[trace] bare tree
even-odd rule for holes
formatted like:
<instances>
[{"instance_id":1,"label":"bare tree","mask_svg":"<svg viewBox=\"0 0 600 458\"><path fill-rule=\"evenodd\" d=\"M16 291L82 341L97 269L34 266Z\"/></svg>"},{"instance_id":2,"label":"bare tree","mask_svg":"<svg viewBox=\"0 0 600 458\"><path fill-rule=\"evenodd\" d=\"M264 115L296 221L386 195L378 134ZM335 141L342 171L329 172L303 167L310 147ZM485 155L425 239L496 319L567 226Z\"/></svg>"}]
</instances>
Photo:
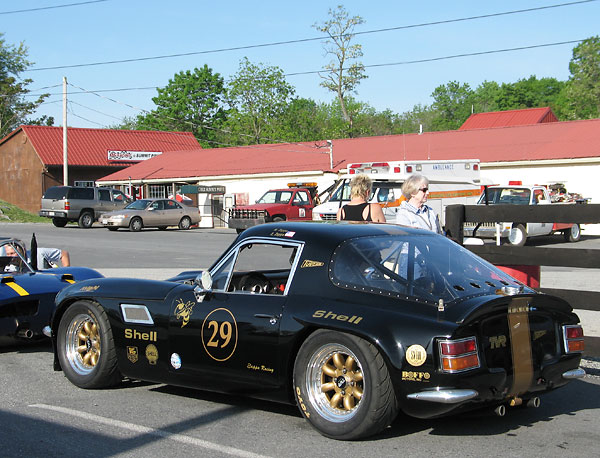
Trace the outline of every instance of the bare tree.
<instances>
[{"instance_id":1,"label":"bare tree","mask_svg":"<svg viewBox=\"0 0 600 458\"><path fill-rule=\"evenodd\" d=\"M365 22L363 18L359 16L350 17L343 5L339 5L334 9L329 8L330 19L322 23L314 23L313 28L325 33L330 37L323 44L326 54L334 57L324 68L327 72L319 75L323 80L320 85L337 94L344 119L349 124L351 136L353 120L352 113L348 110L345 98L346 94L350 92L356 93L356 88L362 79L366 78L364 65L358 61L350 62L363 56L361 44L351 44L354 34L354 28Z\"/></svg>"}]
</instances>

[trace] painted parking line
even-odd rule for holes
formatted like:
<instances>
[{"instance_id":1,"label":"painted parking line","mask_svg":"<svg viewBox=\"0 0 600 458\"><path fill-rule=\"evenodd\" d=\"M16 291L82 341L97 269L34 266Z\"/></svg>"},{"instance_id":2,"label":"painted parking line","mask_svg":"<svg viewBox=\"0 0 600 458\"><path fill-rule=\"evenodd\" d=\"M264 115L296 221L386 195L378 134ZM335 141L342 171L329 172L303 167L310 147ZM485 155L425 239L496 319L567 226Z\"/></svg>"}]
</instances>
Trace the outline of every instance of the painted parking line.
<instances>
[{"instance_id":1,"label":"painted parking line","mask_svg":"<svg viewBox=\"0 0 600 458\"><path fill-rule=\"evenodd\" d=\"M221 453L244 458L268 458L267 456L261 455L231 447L213 443L208 441L166 431L125 422L62 407L43 404L33 404L28 407L43 409L76 417L102 424L131 431L140 434L147 434L171 440L185 444L196 446Z\"/></svg>"}]
</instances>

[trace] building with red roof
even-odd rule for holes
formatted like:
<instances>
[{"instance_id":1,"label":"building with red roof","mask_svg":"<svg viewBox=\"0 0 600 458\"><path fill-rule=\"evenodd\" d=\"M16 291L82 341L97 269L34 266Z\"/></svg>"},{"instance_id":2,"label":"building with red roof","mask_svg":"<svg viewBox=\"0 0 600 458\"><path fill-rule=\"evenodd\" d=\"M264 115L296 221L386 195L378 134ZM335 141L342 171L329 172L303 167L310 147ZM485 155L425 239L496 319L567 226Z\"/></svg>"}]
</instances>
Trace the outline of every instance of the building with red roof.
<instances>
[{"instance_id":1,"label":"building with red roof","mask_svg":"<svg viewBox=\"0 0 600 458\"><path fill-rule=\"evenodd\" d=\"M201 150L191 149L171 152L135 165L102 178L99 183L124 186L130 179L145 190L144 196L156 197L172 194L182 185L189 184L224 187L225 194L247 194L247 201L253 201L268 189L283 187L290 181L306 181L318 183L320 191L329 186L350 163L379 161L477 159L481 160L481 176L489 183L506 183L511 179L533 184L559 181L565 183L568 188L600 202L600 193L594 185L594 178L600 170L600 119L563 122L541 122L550 112L543 110L537 110L531 119L532 109L518 118L524 123L448 131L332 140L330 158L327 142L287 143ZM212 202L205 205L214 209L224 204ZM223 197L212 196L213 201ZM524 122L535 118L537 122Z\"/></svg>"},{"instance_id":2,"label":"building with red roof","mask_svg":"<svg viewBox=\"0 0 600 458\"><path fill-rule=\"evenodd\" d=\"M119 130L103 129L67 128L68 157L68 185L93 186L98 179L154 156L167 152L193 148L197 149L201 148L192 133ZM40 207L40 198L48 187L63 184L63 127L37 126L29 126L23 125L0 140L0 199L13 203L26 210L37 213Z\"/></svg>"},{"instance_id":3,"label":"building with red roof","mask_svg":"<svg viewBox=\"0 0 600 458\"><path fill-rule=\"evenodd\" d=\"M550 107L535 108L503 111L496 112L476 113L472 114L463 124L459 130L465 130L481 128L504 127L554 122L558 122L557 118L554 114Z\"/></svg>"}]
</instances>

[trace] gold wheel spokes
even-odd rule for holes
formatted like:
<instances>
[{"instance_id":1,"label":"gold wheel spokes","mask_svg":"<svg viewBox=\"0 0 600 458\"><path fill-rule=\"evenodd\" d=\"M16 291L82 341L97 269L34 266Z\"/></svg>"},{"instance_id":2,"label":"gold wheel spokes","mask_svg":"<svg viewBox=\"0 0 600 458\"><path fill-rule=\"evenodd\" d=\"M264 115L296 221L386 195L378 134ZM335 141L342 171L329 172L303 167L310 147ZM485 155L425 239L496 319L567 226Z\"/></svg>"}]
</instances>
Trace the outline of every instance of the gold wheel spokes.
<instances>
[{"instance_id":1,"label":"gold wheel spokes","mask_svg":"<svg viewBox=\"0 0 600 458\"><path fill-rule=\"evenodd\" d=\"M341 352L335 352L321 367L321 385L320 390L327 398L331 408L338 410L352 411L362 398L363 392L362 386L363 376L353 356L345 354Z\"/></svg>"},{"instance_id":2,"label":"gold wheel spokes","mask_svg":"<svg viewBox=\"0 0 600 458\"><path fill-rule=\"evenodd\" d=\"M87 366L94 367L98 362L100 350L100 342L97 325L92 320L87 320L82 324L77 336L79 342L76 348L76 350L80 357L82 362Z\"/></svg>"},{"instance_id":3,"label":"gold wheel spokes","mask_svg":"<svg viewBox=\"0 0 600 458\"><path fill-rule=\"evenodd\" d=\"M332 359L333 363L337 369L341 369L344 367L345 363L343 355L340 353L335 353Z\"/></svg>"},{"instance_id":4,"label":"gold wheel spokes","mask_svg":"<svg viewBox=\"0 0 600 458\"><path fill-rule=\"evenodd\" d=\"M336 369L330 365L326 364L322 367L322 373L326 376L334 378L337 374L338 376Z\"/></svg>"}]
</instances>

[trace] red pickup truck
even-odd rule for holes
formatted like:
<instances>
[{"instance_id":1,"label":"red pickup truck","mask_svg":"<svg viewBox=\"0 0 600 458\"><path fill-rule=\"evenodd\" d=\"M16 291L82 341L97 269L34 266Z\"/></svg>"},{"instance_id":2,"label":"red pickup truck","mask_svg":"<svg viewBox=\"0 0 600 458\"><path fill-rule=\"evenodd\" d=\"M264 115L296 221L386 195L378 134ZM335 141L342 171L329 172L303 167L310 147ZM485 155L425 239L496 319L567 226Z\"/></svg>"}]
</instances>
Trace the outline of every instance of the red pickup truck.
<instances>
[{"instance_id":1,"label":"red pickup truck","mask_svg":"<svg viewBox=\"0 0 600 458\"><path fill-rule=\"evenodd\" d=\"M229 210L228 227L236 229L239 234L246 228L267 222L312 220L312 210L315 205L315 199L317 186L316 183L301 183L303 184L289 183L287 189L275 189L267 191L255 204L234 207Z\"/></svg>"}]
</instances>

